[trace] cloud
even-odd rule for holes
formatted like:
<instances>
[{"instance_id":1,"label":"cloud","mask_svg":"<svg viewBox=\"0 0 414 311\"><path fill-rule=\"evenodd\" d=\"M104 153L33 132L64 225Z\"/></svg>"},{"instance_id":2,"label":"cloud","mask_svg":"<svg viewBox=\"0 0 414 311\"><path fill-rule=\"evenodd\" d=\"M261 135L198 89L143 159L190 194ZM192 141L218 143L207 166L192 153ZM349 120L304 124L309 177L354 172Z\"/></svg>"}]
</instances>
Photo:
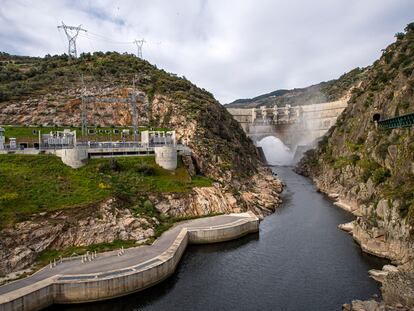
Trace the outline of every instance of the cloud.
<instances>
[{"instance_id":1,"label":"cloud","mask_svg":"<svg viewBox=\"0 0 414 311\"><path fill-rule=\"evenodd\" d=\"M225 0L178 0L172 1L154 0L150 1L118 0L66 0L58 1L0 0L0 50L21 55L42 56L46 54L60 54L67 51L67 41L62 31L58 32L57 27L63 20L66 24L75 25L82 24L88 31L87 35L81 35L77 40L78 51L110 50L135 53L137 48L131 43L119 44L143 38L147 41L143 50L144 58L168 71L183 75L201 87L209 90L223 103L244 97L251 97L281 88L301 87L335 78L347 71L358 66L367 66L380 56L380 50L393 41L393 35L403 29L413 19L414 5L413 0L316 0L312 1L292 0Z\"/></svg>"}]
</instances>

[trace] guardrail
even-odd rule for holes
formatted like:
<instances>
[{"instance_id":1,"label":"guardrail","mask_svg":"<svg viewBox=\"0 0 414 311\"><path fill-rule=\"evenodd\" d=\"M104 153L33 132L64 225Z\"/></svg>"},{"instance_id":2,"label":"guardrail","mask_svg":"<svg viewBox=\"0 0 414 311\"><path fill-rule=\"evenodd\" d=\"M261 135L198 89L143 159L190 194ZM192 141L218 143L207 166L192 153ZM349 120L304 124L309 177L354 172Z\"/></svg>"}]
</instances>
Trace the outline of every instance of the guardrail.
<instances>
[{"instance_id":1,"label":"guardrail","mask_svg":"<svg viewBox=\"0 0 414 311\"><path fill-rule=\"evenodd\" d=\"M151 148L165 146L173 146L172 144L164 143L153 143L146 145L136 142L92 142L90 143L77 143L76 146L72 144L70 145L55 145L41 144L40 146L32 148L27 148L20 146L12 147L11 148L9 144L5 144L3 150L8 151L31 150L51 150L72 149L76 147L86 148L91 149L106 149L129 148ZM176 144L177 148L185 149L187 146L180 144Z\"/></svg>"},{"instance_id":2,"label":"guardrail","mask_svg":"<svg viewBox=\"0 0 414 311\"><path fill-rule=\"evenodd\" d=\"M386 119L378 121L378 124L381 129L386 129L405 128L410 127L414 125L414 113L409 113L411 114L408 114L396 117Z\"/></svg>"}]
</instances>

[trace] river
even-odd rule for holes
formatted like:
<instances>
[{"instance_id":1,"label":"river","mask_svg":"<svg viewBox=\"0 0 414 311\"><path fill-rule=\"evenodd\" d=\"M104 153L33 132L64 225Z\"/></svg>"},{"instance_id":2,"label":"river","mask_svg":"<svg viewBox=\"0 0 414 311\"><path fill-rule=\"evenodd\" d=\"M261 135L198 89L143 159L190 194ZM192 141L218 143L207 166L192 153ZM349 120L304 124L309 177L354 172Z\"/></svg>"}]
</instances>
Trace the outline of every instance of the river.
<instances>
[{"instance_id":1,"label":"river","mask_svg":"<svg viewBox=\"0 0 414 311\"><path fill-rule=\"evenodd\" d=\"M296 174L288 167L274 167L273 169L282 179L287 186L283 194L284 204L272 215L267 217L261 222L259 234L250 235L235 241L210 245L190 246L185 253L174 275L156 286L132 295L113 300L83 305L53 306L47 310L84 311L98 311L120 310L124 311L147 310L328 310L341 310L341 305L354 299L367 299L375 295L380 295L379 286L376 282L368 277L368 269L381 268L385 262L377 258L364 254L350 236L337 228L338 224L351 221L353 216L335 206L324 195L317 193L309 180Z\"/></svg>"}]
</instances>

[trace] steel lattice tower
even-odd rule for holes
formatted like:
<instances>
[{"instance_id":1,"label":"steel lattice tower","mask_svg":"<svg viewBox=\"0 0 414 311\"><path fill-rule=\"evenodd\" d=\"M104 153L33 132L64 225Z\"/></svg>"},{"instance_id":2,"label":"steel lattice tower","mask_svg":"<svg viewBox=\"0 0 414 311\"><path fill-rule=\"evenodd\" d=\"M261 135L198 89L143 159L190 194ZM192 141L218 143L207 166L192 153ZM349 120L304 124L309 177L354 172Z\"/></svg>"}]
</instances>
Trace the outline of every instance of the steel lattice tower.
<instances>
[{"instance_id":1,"label":"steel lattice tower","mask_svg":"<svg viewBox=\"0 0 414 311\"><path fill-rule=\"evenodd\" d=\"M141 59L143 58L142 49L143 45L146 41L143 39L139 40L134 40L133 43L135 43L137 46L137 57Z\"/></svg>"},{"instance_id":2,"label":"steel lattice tower","mask_svg":"<svg viewBox=\"0 0 414 311\"><path fill-rule=\"evenodd\" d=\"M62 29L64 30L67 37L69 43L68 50L68 55L73 57L75 58L77 57L76 42L77 37L81 31L87 32L88 31L82 28L81 29L81 25L77 26L71 26L65 25L62 20L62 24L61 26L57 26L58 29Z\"/></svg>"}]
</instances>

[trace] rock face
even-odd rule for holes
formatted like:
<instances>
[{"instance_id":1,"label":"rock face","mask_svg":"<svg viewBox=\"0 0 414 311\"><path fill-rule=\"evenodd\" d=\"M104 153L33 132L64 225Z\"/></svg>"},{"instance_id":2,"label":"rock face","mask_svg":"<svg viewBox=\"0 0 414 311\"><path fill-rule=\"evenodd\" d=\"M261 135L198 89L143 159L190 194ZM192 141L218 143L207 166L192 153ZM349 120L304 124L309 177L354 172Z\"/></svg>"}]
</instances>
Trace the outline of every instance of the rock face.
<instances>
[{"instance_id":1,"label":"rock face","mask_svg":"<svg viewBox=\"0 0 414 311\"><path fill-rule=\"evenodd\" d=\"M414 308L413 301L403 297L411 294L414 284L408 281L412 276L414 256L414 176L412 168L414 163L414 128L378 129L372 117L379 114L382 119L405 114L414 111L414 23L406 27L406 33L398 36L397 41L385 49L382 57L364 72L359 86L353 90L349 105L338 119L336 124L319 143L315 150L308 151L297 167L297 172L310 177L322 192L335 194L337 201L336 205L354 214L357 218L352 225L352 229L348 226L354 238L361 246L363 250L374 255L390 259L399 266L399 271L384 279L382 288L385 305L394 305L398 302L409 308Z\"/></svg>"},{"instance_id":2,"label":"rock face","mask_svg":"<svg viewBox=\"0 0 414 311\"><path fill-rule=\"evenodd\" d=\"M190 194L173 194L151 195L151 201L155 202L155 206L161 213L175 217L195 216L199 216L217 213L226 213L251 211L262 218L271 213L281 204L280 193L283 189L282 183L271 175L265 168L261 168L258 173L253 176L251 183L247 186L245 185L238 190L230 190L216 183L211 187L194 188Z\"/></svg>"},{"instance_id":3,"label":"rock face","mask_svg":"<svg viewBox=\"0 0 414 311\"><path fill-rule=\"evenodd\" d=\"M80 214L73 210L66 210L44 215L34 215L33 219L15 224L13 228L8 228L0 230L0 275L23 269L31 265L39 254L46 249L60 249L71 246L84 246L117 240L135 240L139 243L145 241L154 235L153 229L156 224L153 219L133 216L129 209L120 207L116 200L111 198L96 206L88 207Z\"/></svg>"}]
</instances>

